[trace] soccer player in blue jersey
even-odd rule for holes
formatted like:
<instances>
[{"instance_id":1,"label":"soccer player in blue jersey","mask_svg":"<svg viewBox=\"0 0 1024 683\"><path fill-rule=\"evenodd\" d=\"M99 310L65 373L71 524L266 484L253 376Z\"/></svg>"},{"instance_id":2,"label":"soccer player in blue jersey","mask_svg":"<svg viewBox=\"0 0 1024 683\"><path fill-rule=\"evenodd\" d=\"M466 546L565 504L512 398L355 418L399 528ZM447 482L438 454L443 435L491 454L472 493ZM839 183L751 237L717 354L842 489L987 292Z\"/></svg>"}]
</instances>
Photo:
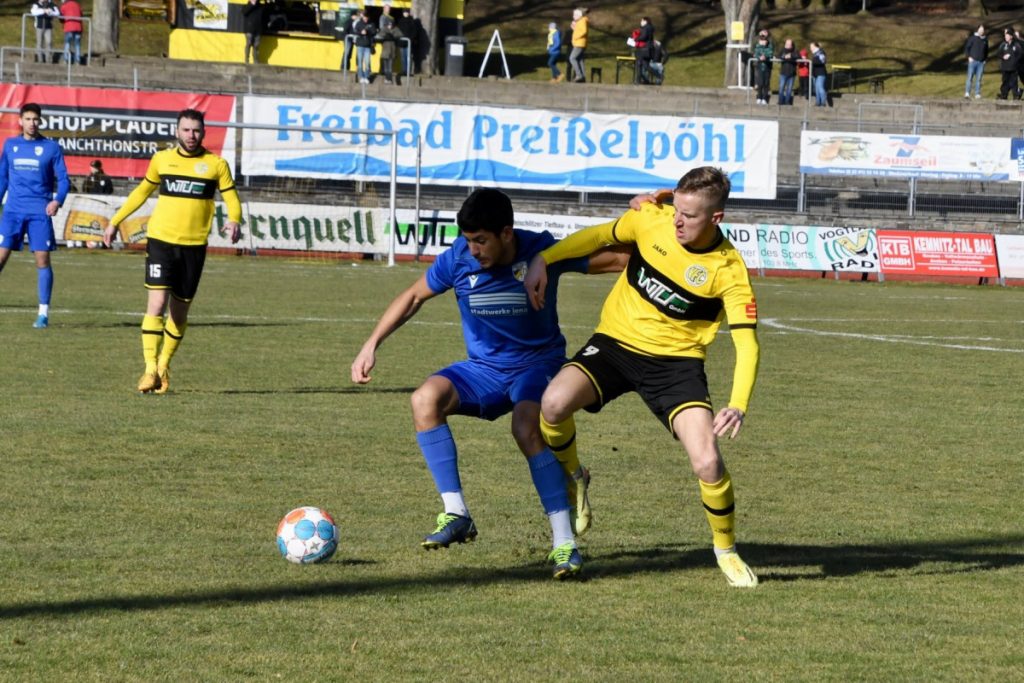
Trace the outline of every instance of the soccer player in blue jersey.
<instances>
[{"instance_id":1,"label":"soccer player in blue jersey","mask_svg":"<svg viewBox=\"0 0 1024 683\"><path fill-rule=\"evenodd\" d=\"M53 281L50 252L57 249L52 219L63 203L70 189L70 183L61 147L55 142L40 135L41 107L34 103L27 103L20 108L21 135L7 139L0 154L0 200L7 193L7 199L0 222L0 273L12 251L20 251L26 234L36 262L38 277L38 294L39 306L34 328L47 328ZM53 188L56 181L56 196Z\"/></svg>"},{"instance_id":2,"label":"soccer player in blue jersey","mask_svg":"<svg viewBox=\"0 0 1024 683\"><path fill-rule=\"evenodd\" d=\"M508 196L496 189L477 189L467 198L456 217L461 234L451 247L436 259L426 273L391 302L351 365L352 382L366 384L376 363L376 351L384 340L415 315L423 303L453 288L458 303L468 358L433 373L412 395L411 401L417 440L444 504L435 529L420 544L428 550L473 540L478 534L464 498L457 463L457 448L447 422L450 415L465 415L491 420L512 412L512 435L527 461L534 484L552 528L554 577L559 580L578 573L583 563L576 545L567 486L575 492L576 513L587 515L585 473L571 448L571 460L561 464L552 449L546 446L540 432L540 400L546 386L565 361L566 342L560 330L555 305L534 311L528 304L522 282L532 257L556 242L550 234L515 229L513 207ZM559 276L565 272L618 272L626 265L626 252L598 251L588 257L563 261L553 269L547 288L548 301L555 301ZM576 519L576 532L584 531L587 522ZM572 472L577 480L569 481L566 472Z\"/></svg>"}]
</instances>

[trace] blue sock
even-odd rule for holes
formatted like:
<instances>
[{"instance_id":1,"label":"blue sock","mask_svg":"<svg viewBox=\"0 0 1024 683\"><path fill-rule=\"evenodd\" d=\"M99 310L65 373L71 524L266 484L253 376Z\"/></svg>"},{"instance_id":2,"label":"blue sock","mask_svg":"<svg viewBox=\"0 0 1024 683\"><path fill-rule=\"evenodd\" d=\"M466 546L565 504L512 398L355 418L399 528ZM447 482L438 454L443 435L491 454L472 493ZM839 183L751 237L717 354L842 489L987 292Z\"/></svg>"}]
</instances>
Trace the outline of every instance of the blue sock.
<instances>
[{"instance_id":1,"label":"blue sock","mask_svg":"<svg viewBox=\"0 0 1024 683\"><path fill-rule=\"evenodd\" d=\"M549 448L546 448L538 454L527 459L534 485L538 493L545 513L549 515L569 509L569 504L564 473L557 459Z\"/></svg>"},{"instance_id":2,"label":"blue sock","mask_svg":"<svg viewBox=\"0 0 1024 683\"><path fill-rule=\"evenodd\" d=\"M435 428L417 433L416 438L439 493L462 491L458 469L457 456L457 450L453 437L447 423Z\"/></svg>"},{"instance_id":3,"label":"blue sock","mask_svg":"<svg viewBox=\"0 0 1024 683\"><path fill-rule=\"evenodd\" d=\"M53 286L53 273L51 265L44 268L38 268L38 278L37 282L39 303L45 305L49 305Z\"/></svg>"}]
</instances>

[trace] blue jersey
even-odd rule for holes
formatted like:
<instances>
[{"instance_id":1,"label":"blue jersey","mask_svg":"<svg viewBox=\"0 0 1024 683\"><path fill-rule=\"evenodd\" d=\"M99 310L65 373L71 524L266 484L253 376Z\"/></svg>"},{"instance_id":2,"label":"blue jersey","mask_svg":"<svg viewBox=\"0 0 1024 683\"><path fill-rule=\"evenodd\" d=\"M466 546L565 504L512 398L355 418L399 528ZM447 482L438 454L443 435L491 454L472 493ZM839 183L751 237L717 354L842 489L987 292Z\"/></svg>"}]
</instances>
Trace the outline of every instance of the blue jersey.
<instances>
[{"instance_id":1,"label":"blue jersey","mask_svg":"<svg viewBox=\"0 0 1024 683\"><path fill-rule=\"evenodd\" d=\"M454 288L462 320L463 334L469 358L504 369L517 368L548 360L565 361L566 341L560 330L557 315L557 288L560 275L566 271L587 272L589 259L585 257L557 262L548 266L548 280L544 308L537 312L529 304L523 282L529 264L535 255L555 242L550 232L539 233L515 229L517 251L512 264L484 269L471 255L465 239L460 235L452 246L438 257L426 273L427 284L432 291L439 294Z\"/></svg>"},{"instance_id":2,"label":"blue jersey","mask_svg":"<svg viewBox=\"0 0 1024 683\"><path fill-rule=\"evenodd\" d=\"M62 205L70 189L70 184L62 151L57 142L41 137L28 141L21 135L5 140L0 158L0 199L7 192L6 211L24 214L44 214L47 204L55 198ZM56 180L57 194L54 198L54 184Z\"/></svg>"}]
</instances>

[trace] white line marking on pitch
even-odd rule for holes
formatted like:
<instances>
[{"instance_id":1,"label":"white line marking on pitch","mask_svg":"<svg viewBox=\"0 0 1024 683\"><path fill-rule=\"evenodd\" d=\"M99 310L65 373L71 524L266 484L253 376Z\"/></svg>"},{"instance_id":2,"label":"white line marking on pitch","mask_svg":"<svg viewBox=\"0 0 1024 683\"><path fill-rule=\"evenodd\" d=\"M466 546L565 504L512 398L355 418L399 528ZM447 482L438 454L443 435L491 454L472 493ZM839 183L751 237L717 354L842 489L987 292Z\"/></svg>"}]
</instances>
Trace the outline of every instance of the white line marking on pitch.
<instances>
[{"instance_id":1,"label":"white line marking on pitch","mask_svg":"<svg viewBox=\"0 0 1024 683\"><path fill-rule=\"evenodd\" d=\"M1016 353L1024 353L1024 349L1014 349L975 345L941 343L927 340L935 338L908 338L904 336L827 331L808 329L782 323L775 319L767 318L760 318L759 322L770 328L783 331L821 336L843 337L847 338L860 339L890 343L898 343L963 350L971 350Z\"/></svg>"}]
</instances>

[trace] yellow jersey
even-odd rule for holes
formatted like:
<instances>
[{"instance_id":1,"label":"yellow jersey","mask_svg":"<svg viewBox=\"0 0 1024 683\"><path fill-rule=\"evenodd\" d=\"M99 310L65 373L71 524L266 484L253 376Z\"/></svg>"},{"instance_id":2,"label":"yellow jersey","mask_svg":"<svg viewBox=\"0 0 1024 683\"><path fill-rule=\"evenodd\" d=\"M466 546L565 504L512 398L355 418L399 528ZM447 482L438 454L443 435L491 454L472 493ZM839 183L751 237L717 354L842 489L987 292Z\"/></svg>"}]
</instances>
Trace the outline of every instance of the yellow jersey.
<instances>
[{"instance_id":1,"label":"yellow jersey","mask_svg":"<svg viewBox=\"0 0 1024 683\"><path fill-rule=\"evenodd\" d=\"M226 205L230 221L241 222L241 206L227 162L221 157L201 148L194 155L188 155L176 145L169 149L158 152L152 157L143 180L113 217L111 223L117 226L136 210L141 207L156 188L160 188L159 198L147 225L147 237L178 245L206 245L213 217L215 192L219 191Z\"/></svg>"},{"instance_id":2,"label":"yellow jersey","mask_svg":"<svg viewBox=\"0 0 1024 683\"><path fill-rule=\"evenodd\" d=\"M711 247L696 252L679 244L675 235L674 210L671 205L644 204L640 211L628 211L615 221L587 228L571 235L540 253L546 263L589 254L603 246L621 244L634 244L628 265L619 277L605 301L596 331L612 338L624 347L640 354L659 357L688 357L705 359L707 347L714 340L723 319L728 320L737 352L736 368L730 405L746 411L756 376L759 354L756 336L757 308L747 269L740 252L720 233Z\"/></svg>"}]
</instances>

